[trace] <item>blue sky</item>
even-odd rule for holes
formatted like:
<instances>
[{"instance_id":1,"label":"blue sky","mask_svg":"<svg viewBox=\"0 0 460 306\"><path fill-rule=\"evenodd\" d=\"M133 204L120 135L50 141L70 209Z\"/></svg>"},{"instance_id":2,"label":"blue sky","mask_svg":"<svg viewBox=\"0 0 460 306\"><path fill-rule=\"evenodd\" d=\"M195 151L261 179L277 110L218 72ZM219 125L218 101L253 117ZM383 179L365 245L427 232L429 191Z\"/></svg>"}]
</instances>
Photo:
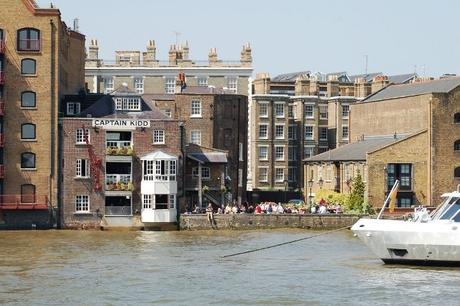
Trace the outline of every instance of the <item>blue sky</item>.
<instances>
[{"instance_id":1,"label":"blue sky","mask_svg":"<svg viewBox=\"0 0 460 306\"><path fill-rule=\"evenodd\" d=\"M53 4L60 9L64 20L70 26L74 18L80 18L80 30L88 39L97 38L100 46L100 58L114 59L114 50L145 50L147 40L154 39L157 45L157 58L166 61L169 45L176 41L175 31L180 32L179 41L189 40L192 60L206 59L210 47L217 47L219 58L226 60L238 60L242 46L247 41L251 42L255 72L268 72L273 76L280 73L307 70L326 72L345 71L352 73L363 73L365 69L365 55L368 56L368 72L381 71L388 74L410 73L416 70L420 75L438 76L444 73L460 73L460 28L458 24L459 1L451 0L425 1L399 0L373 1L353 0L345 1L333 0L327 1L277 0L252 1L246 0L220 1L214 0L160 0L52 0ZM37 0L42 7L49 6L50 1Z\"/></svg>"}]
</instances>

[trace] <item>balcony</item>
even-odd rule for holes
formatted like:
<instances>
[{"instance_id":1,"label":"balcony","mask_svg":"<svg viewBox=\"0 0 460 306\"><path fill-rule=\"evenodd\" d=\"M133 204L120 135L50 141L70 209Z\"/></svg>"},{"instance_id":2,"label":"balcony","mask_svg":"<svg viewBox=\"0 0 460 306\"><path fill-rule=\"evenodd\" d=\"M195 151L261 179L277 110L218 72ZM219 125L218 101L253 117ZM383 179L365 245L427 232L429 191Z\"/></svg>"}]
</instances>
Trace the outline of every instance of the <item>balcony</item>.
<instances>
[{"instance_id":1,"label":"balcony","mask_svg":"<svg viewBox=\"0 0 460 306\"><path fill-rule=\"evenodd\" d=\"M132 156L134 153L132 146L131 141L107 141L106 144L106 155L115 156Z\"/></svg>"},{"instance_id":2,"label":"balcony","mask_svg":"<svg viewBox=\"0 0 460 306\"><path fill-rule=\"evenodd\" d=\"M0 40L0 54L4 54L6 49L6 45L4 40Z\"/></svg>"},{"instance_id":3,"label":"balcony","mask_svg":"<svg viewBox=\"0 0 460 306\"><path fill-rule=\"evenodd\" d=\"M131 175L129 174L107 174L106 177L106 190L109 191L132 191L134 188L132 181Z\"/></svg>"},{"instance_id":4,"label":"balcony","mask_svg":"<svg viewBox=\"0 0 460 306\"><path fill-rule=\"evenodd\" d=\"M5 74L2 70L0 73L0 85L4 85L5 83Z\"/></svg>"},{"instance_id":5,"label":"balcony","mask_svg":"<svg viewBox=\"0 0 460 306\"><path fill-rule=\"evenodd\" d=\"M5 114L5 104L4 102L0 102L0 116L4 116Z\"/></svg>"},{"instance_id":6,"label":"balcony","mask_svg":"<svg viewBox=\"0 0 460 306\"><path fill-rule=\"evenodd\" d=\"M0 195L0 210L43 210L49 208L49 204L48 197L45 195L24 194L22 195Z\"/></svg>"},{"instance_id":7,"label":"balcony","mask_svg":"<svg viewBox=\"0 0 460 306\"><path fill-rule=\"evenodd\" d=\"M105 199L105 215L108 216L128 216L132 215L132 211L131 198L130 196L106 196Z\"/></svg>"}]
</instances>

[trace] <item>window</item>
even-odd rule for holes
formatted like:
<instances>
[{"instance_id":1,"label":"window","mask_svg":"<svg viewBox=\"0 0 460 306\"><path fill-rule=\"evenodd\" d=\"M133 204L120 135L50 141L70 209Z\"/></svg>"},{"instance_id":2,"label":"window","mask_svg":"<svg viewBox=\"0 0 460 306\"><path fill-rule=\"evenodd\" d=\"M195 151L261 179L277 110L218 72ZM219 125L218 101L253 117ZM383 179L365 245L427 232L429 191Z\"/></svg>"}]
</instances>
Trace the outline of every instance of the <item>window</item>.
<instances>
[{"instance_id":1,"label":"window","mask_svg":"<svg viewBox=\"0 0 460 306\"><path fill-rule=\"evenodd\" d=\"M77 102L68 102L67 105L67 110L66 114L69 115L76 115L80 113L81 109L81 104Z\"/></svg>"},{"instance_id":2,"label":"window","mask_svg":"<svg viewBox=\"0 0 460 306\"><path fill-rule=\"evenodd\" d=\"M85 129L85 131L84 132L83 128L80 128L76 130L76 144L86 144L86 141L85 136L87 136L88 140L89 143L90 139L90 134L89 129Z\"/></svg>"},{"instance_id":3,"label":"window","mask_svg":"<svg viewBox=\"0 0 460 306\"><path fill-rule=\"evenodd\" d=\"M314 116L313 105L309 104L305 104L304 109L304 114L305 118L313 118Z\"/></svg>"},{"instance_id":4,"label":"window","mask_svg":"<svg viewBox=\"0 0 460 306\"><path fill-rule=\"evenodd\" d=\"M259 153L259 160L268 160L268 147L266 146L260 146L258 147Z\"/></svg>"},{"instance_id":5,"label":"window","mask_svg":"<svg viewBox=\"0 0 460 306\"><path fill-rule=\"evenodd\" d=\"M202 179L210 179L210 168L208 167L202 167L201 170ZM199 176L198 167L194 167L192 170L192 173L194 177L198 177Z\"/></svg>"},{"instance_id":6,"label":"window","mask_svg":"<svg viewBox=\"0 0 460 306\"><path fill-rule=\"evenodd\" d=\"M349 116L349 105L342 105L342 117L344 118L348 118Z\"/></svg>"},{"instance_id":7,"label":"window","mask_svg":"<svg viewBox=\"0 0 460 306\"><path fill-rule=\"evenodd\" d=\"M198 77L198 78L197 82L198 86L207 87L208 85L208 77Z\"/></svg>"},{"instance_id":8,"label":"window","mask_svg":"<svg viewBox=\"0 0 460 306\"><path fill-rule=\"evenodd\" d=\"M145 93L144 92L144 81L143 77L139 77L134 79L134 86L136 93L141 94Z\"/></svg>"},{"instance_id":9,"label":"window","mask_svg":"<svg viewBox=\"0 0 460 306\"><path fill-rule=\"evenodd\" d=\"M104 78L104 93L107 94L113 91L114 89L114 81L113 77L108 77Z\"/></svg>"},{"instance_id":10,"label":"window","mask_svg":"<svg viewBox=\"0 0 460 306\"><path fill-rule=\"evenodd\" d=\"M34 153L28 152L26 152L21 154L21 168L24 169L35 169L36 167L36 156Z\"/></svg>"},{"instance_id":11,"label":"window","mask_svg":"<svg viewBox=\"0 0 460 306\"><path fill-rule=\"evenodd\" d=\"M267 139L268 137L268 126L265 124L259 124L259 138L262 139Z\"/></svg>"},{"instance_id":12,"label":"window","mask_svg":"<svg viewBox=\"0 0 460 306\"><path fill-rule=\"evenodd\" d=\"M296 182L297 180L297 168L293 167L289 167L288 170L288 181L291 182Z\"/></svg>"},{"instance_id":13,"label":"window","mask_svg":"<svg viewBox=\"0 0 460 306\"><path fill-rule=\"evenodd\" d=\"M454 178L459 179L460 179L460 167L456 167L454 170Z\"/></svg>"},{"instance_id":14,"label":"window","mask_svg":"<svg viewBox=\"0 0 460 306\"><path fill-rule=\"evenodd\" d=\"M125 56L120 56L119 58L119 62L122 63L130 63L131 61L131 57L128 55L123 55Z\"/></svg>"},{"instance_id":15,"label":"window","mask_svg":"<svg viewBox=\"0 0 460 306\"><path fill-rule=\"evenodd\" d=\"M191 103L191 117L201 117L201 101L197 100L192 100Z\"/></svg>"},{"instance_id":16,"label":"window","mask_svg":"<svg viewBox=\"0 0 460 306\"><path fill-rule=\"evenodd\" d=\"M124 98L119 97L115 99L115 108L116 110L135 111L141 110L141 102L140 98L134 98L122 97Z\"/></svg>"},{"instance_id":17,"label":"window","mask_svg":"<svg viewBox=\"0 0 460 306\"><path fill-rule=\"evenodd\" d=\"M314 147L304 147L304 158L309 158L313 156L314 154Z\"/></svg>"},{"instance_id":18,"label":"window","mask_svg":"<svg viewBox=\"0 0 460 306\"><path fill-rule=\"evenodd\" d=\"M343 126L342 129L342 139L348 139L349 137L349 130L348 126Z\"/></svg>"},{"instance_id":19,"label":"window","mask_svg":"<svg viewBox=\"0 0 460 306\"><path fill-rule=\"evenodd\" d=\"M318 153L323 153L328 151L329 149L329 147L327 146L319 146L318 149Z\"/></svg>"},{"instance_id":20,"label":"window","mask_svg":"<svg viewBox=\"0 0 460 306\"><path fill-rule=\"evenodd\" d=\"M275 168L275 182L283 182L284 180L284 168Z\"/></svg>"},{"instance_id":21,"label":"window","mask_svg":"<svg viewBox=\"0 0 460 306\"><path fill-rule=\"evenodd\" d=\"M296 140L297 136L296 135L297 130L295 125L290 125L288 128L288 139L291 140Z\"/></svg>"},{"instance_id":22,"label":"window","mask_svg":"<svg viewBox=\"0 0 460 306\"><path fill-rule=\"evenodd\" d=\"M239 188L243 187L243 169L238 169L238 186Z\"/></svg>"},{"instance_id":23,"label":"window","mask_svg":"<svg viewBox=\"0 0 460 306\"><path fill-rule=\"evenodd\" d=\"M304 127L305 131L304 136L305 140L313 140L314 138L313 130L313 126L306 126Z\"/></svg>"},{"instance_id":24,"label":"window","mask_svg":"<svg viewBox=\"0 0 460 306\"><path fill-rule=\"evenodd\" d=\"M455 113L454 116L454 123L460 123L460 113Z\"/></svg>"},{"instance_id":25,"label":"window","mask_svg":"<svg viewBox=\"0 0 460 306\"><path fill-rule=\"evenodd\" d=\"M260 168L258 169L259 171L259 182L268 182L268 168Z\"/></svg>"},{"instance_id":26,"label":"window","mask_svg":"<svg viewBox=\"0 0 460 306\"><path fill-rule=\"evenodd\" d=\"M283 161L284 159L284 146L275 146L275 160L278 161Z\"/></svg>"},{"instance_id":27,"label":"window","mask_svg":"<svg viewBox=\"0 0 460 306\"><path fill-rule=\"evenodd\" d=\"M21 107L26 107L35 108L36 106L36 96L35 92L27 91L21 93Z\"/></svg>"},{"instance_id":28,"label":"window","mask_svg":"<svg viewBox=\"0 0 460 306\"><path fill-rule=\"evenodd\" d=\"M89 165L88 160L84 159L77 159L76 162L76 177L89 177Z\"/></svg>"},{"instance_id":29,"label":"window","mask_svg":"<svg viewBox=\"0 0 460 306\"><path fill-rule=\"evenodd\" d=\"M288 159L289 161L293 161L297 160L297 148L294 146L289 146L288 149Z\"/></svg>"},{"instance_id":30,"label":"window","mask_svg":"<svg viewBox=\"0 0 460 306\"><path fill-rule=\"evenodd\" d=\"M282 102L278 102L274 104L275 106L275 116L278 118L283 118L285 116L284 111L284 103Z\"/></svg>"},{"instance_id":31,"label":"window","mask_svg":"<svg viewBox=\"0 0 460 306\"><path fill-rule=\"evenodd\" d=\"M174 94L175 92L175 77L166 77L165 80L165 93L168 94Z\"/></svg>"},{"instance_id":32,"label":"window","mask_svg":"<svg viewBox=\"0 0 460 306\"><path fill-rule=\"evenodd\" d=\"M454 142L454 151L459 152L460 152L460 139Z\"/></svg>"},{"instance_id":33,"label":"window","mask_svg":"<svg viewBox=\"0 0 460 306\"><path fill-rule=\"evenodd\" d=\"M284 125L275 125L275 138L278 139L284 139Z\"/></svg>"},{"instance_id":34,"label":"window","mask_svg":"<svg viewBox=\"0 0 460 306\"><path fill-rule=\"evenodd\" d=\"M291 118L295 118L295 113L296 105L288 105L288 117Z\"/></svg>"},{"instance_id":35,"label":"window","mask_svg":"<svg viewBox=\"0 0 460 306\"><path fill-rule=\"evenodd\" d=\"M320 119L328 119L328 110L327 106L319 106L320 115Z\"/></svg>"},{"instance_id":36,"label":"window","mask_svg":"<svg viewBox=\"0 0 460 306\"><path fill-rule=\"evenodd\" d=\"M75 211L76 213L83 212L88 212L90 211L89 206L89 196L87 195L76 195L75 200Z\"/></svg>"},{"instance_id":37,"label":"window","mask_svg":"<svg viewBox=\"0 0 460 306\"><path fill-rule=\"evenodd\" d=\"M194 144L201 145L201 131L199 130L192 130L190 134L190 143Z\"/></svg>"},{"instance_id":38,"label":"window","mask_svg":"<svg viewBox=\"0 0 460 306\"><path fill-rule=\"evenodd\" d=\"M227 86L229 91L236 94L237 92L237 78L235 77L228 77L227 80Z\"/></svg>"},{"instance_id":39,"label":"window","mask_svg":"<svg viewBox=\"0 0 460 306\"><path fill-rule=\"evenodd\" d=\"M156 144L164 144L165 142L165 134L164 130L154 130L153 133L153 143Z\"/></svg>"},{"instance_id":40,"label":"window","mask_svg":"<svg viewBox=\"0 0 460 306\"><path fill-rule=\"evenodd\" d=\"M239 161L244 161L244 148L243 143L239 143Z\"/></svg>"},{"instance_id":41,"label":"window","mask_svg":"<svg viewBox=\"0 0 460 306\"><path fill-rule=\"evenodd\" d=\"M17 37L18 41L17 42L17 47L18 51L40 51L40 31L36 29L30 28L26 28L18 30Z\"/></svg>"},{"instance_id":42,"label":"window","mask_svg":"<svg viewBox=\"0 0 460 306\"><path fill-rule=\"evenodd\" d=\"M35 75L36 73L36 61L33 59L23 59L21 62L21 74L26 75Z\"/></svg>"},{"instance_id":43,"label":"window","mask_svg":"<svg viewBox=\"0 0 460 306\"><path fill-rule=\"evenodd\" d=\"M171 110L170 109L166 109L165 111L164 109L164 113L167 117L171 118L172 116Z\"/></svg>"},{"instance_id":44,"label":"window","mask_svg":"<svg viewBox=\"0 0 460 306\"><path fill-rule=\"evenodd\" d=\"M31 184L25 184L21 185L21 203L35 203L36 201L36 189L35 185Z\"/></svg>"},{"instance_id":45,"label":"window","mask_svg":"<svg viewBox=\"0 0 460 306\"><path fill-rule=\"evenodd\" d=\"M323 140L327 141L328 137L328 128L326 127L321 127L319 128L320 136L320 140Z\"/></svg>"},{"instance_id":46,"label":"window","mask_svg":"<svg viewBox=\"0 0 460 306\"><path fill-rule=\"evenodd\" d=\"M387 164L387 190L391 190L396 180L400 180L400 190L412 190L411 181L411 164Z\"/></svg>"},{"instance_id":47,"label":"window","mask_svg":"<svg viewBox=\"0 0 460 306\"><path fill-rule=\"evenodd\" d=\"M259 102L259 117L263 118L267 118L268 116L268 103L266 102Z\"/></svg>"},{"instance_id":48,"label":"window","mask_svg":"<svg viewBox=\"0 0 460 306\"><path fill-rule=\"evenodd\" d=\"M144 160L143 163L143 180L150 181L176 181L176 160Z\"/></svg>"},{"instance_id":49,"label":"window","mask_svg":"<svg viewBox=\"0 0 460 306\"><path fill-rule=\"evenodd\" d=\"M35 124L27 123L21 125L21 139L24 140L35 140L36 138L36 128Z\"/></svg>"},{"instance_id":50,"label":"window","mask_svg":"<svg viewBox=\"0 0 460 306\"><path fill-rule=\"evenodd\" d=\"M153 195L151 194L143 194L143 209L151 209L152 207L152 203Z\"/></svg>"}]
</instances>

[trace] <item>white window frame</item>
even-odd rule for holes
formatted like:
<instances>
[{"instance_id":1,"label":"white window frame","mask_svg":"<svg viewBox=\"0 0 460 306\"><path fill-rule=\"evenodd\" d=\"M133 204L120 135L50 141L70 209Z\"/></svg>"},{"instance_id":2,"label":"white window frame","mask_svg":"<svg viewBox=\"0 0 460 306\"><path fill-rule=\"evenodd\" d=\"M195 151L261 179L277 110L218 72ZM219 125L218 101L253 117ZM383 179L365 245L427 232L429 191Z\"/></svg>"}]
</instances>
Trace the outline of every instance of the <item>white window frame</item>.
<instances>
[{"instance_id":1,"label":"white window frame","mask_svg":"<svg viewBox=\"0 0 460 306\"><path fill-rule=\"evenodd\" d=\"M342 118L344 119L348 119L349 117L350 105L348 104L342 104ZM345 109L347 110L345 113Z\"/></svg>"},{"instance_id":2,"label":"white window frame","mask_svg":"<svg viewBox=\"0 0 460 306\"><path fill-rule=\"evenodd\" d=\"M201 145L201 139L202 133L201 135L201 130L191 130L190 133L190 143L194 144ZM194 141L194 137L198 139L198 141Z\"/></svg>"},{"instance_id":3,"label":"white window frame","mask_svg":"<svg viewBox=\"0 0 460 306\"><path fill-rule=\"evenodd\" d=\"M153 144L165 144L165 131L163 130L157 129L153 131Z\"/></svg>"},{"instance_id":4,"label":"white window frame","mask_svg":"<svg viewBox=\"0 0 460 306\"><path fill-rule=\"evenodd\" d=\"M342 126L342 139L344 140L348 140L349 138L349 127L347 126ZM345 130L343 129L346 129L346 136L344 132Z\"/></svg>"},{"instance_id":5,"label":"white window frame","mask_svg":"<svg viewBox=\"0 0 460 306\"><path fill-rule=\"evenodd\" d=\"M114 91L114 78L113 76L111 77L105 77L104 80L104 93L107 94L112 93L110 92Z\"/></svg>"},{"instance_id":6,"label":"white window frame","mask_svg":"<svg viewBox=\"0 0 460 306\"><path fill-rule=\"evenodd\" d=\"M268 155L269 151L269 147L265 145L259 145L258 148L258 155L259 161L267 161L268 159L269 153ZM260 149L266 149L265 153L264 155L266 156L261 155L261 153L264 153L260 151L262 150Z\"/></svg>"},{"instance_id":7,"label":"white window frame","mask_svg":"<svg viewBox=\"0 0 460 306\"><path fill-rule=\"evenodd\" d=\"M310 158L310 157L314 156L314 148L316 147L312 146L304 146L304 148L303 152L304 158ZM307 149L311 152L311 153L308 157L306 153Z\"/></svg>"},{"instance_id":8,"label":"white window frame","mask_svg":"<svg viewBox=\"0 0 460 306\"><path fill-rule=\"evenodd\" d=\"M202 104L201 100L197 100L195 99L191 101L190 117L193 118L201 118L202 116Z\"/></svg>"},{"instance_id":9,"label":"white window frame","mask_svg":"<svg viewBox=\"0 0 460 306\"><path fill-rule=\"evenodd\" d=\"M275 139L285 139L285 125L283 124L275 124ZM282 135L278 135L278 127L282 127Z\"/></svg>"},{"instance_id":10,"label":"white window frame","mask_svg":"<svg viewBox=\"0 0 460 306\"><path fill-rule=\"evenodd\" d=\"M227 77L227 87L229 91L236 94L238 89L238 77Z\"/></svg>"},{"instance_id":11,"label":"white window frame","mask_svg":"<svg viewBox=\"0 0 460 306\"><path fill-rule=\"evenodd\" d=\"M81 103L79 102L67 102L66 107L66 114L69 115L76 115L80 113L81 111Z\"/></svg>"},{"instance_id":12,"label":"white window frame","mask_svg":"<svg viewBox=\"0 0 460 306\"><path fill-rule=\"evenodd\" d=\"M208 79L210 79L206 76L201 76L197 77L197 85L203 87L208 87Z\"/></svg>"},{"instance_id":13,"label":"white window frame","mask_svg":"<svg viewBox=\"0 0 460 306\"><path fill-rule=\"evenodd\" d=\"M267 118L269 117L269 113L268 109L269 107L269 103L264 101L265 102L258 102L259 108L258 112L259 116L259 118ZM263 113L262 110L265 110Z\"/></svg>"},{"instance_id":14,"label":"white window frame","mask_svg":"<svg viewBox=\"0 0 460 306\"><path fill-rule=\"evenodd\" d=\"M305 140L313 140L315 139L314 135L315 137L314 129L314 125L305 125L304 127L304 131L303 135ZM307 127L311 128L311 137L306 137L306 129Z\"/></svg>"},{"instance_id":15,"label":"white window frame","mask_svg":"<svg viewBox=\"0 0 460 306\"><path fill-rule=\"evenodd\" d=\"M328 109L327 105L320 105L319 108L319 119L328 119ZM322 112L322 110L325 110L325 112Z\"/></svg>"},{"instance_id":16,"label":"white window frame","mask_svg":"<svg viewBox=\"0 0 460 306\"><path fill-rule=\"evenodd\" d=\"M167 77L165 77L165 93L168 94L174 94L175 92L176 78L171 76Z\"/></svg>"},{"instance_id":17,"label":"white window frame","mask_svg":"<svg viewBox=\"0 0 460 306\"><path fill-rule=\"evenodd\" d=\"M144 92L144 78L142 77L137 77L135 78L134 79L134 86L136 93L141 94L145 93Z\"/></svg>"},{"instance_id":18,"label":"white window frame","mask_svg":"<svg viewBox=\"0 0 460 306\"><path fill-rule=\"evenodd\" d=\"M285 102L275 102L274 105L275 110L274 108L275 117L278 118L285 118L285 111L284 106L285 108ZM278 113L278 110L282 110L282 112Z\"/></svg>"},{"instance_id":19,"label":"white window frame","mask_svg":"<svg viewBox=\"0 0 460 306\"><path fill-rule=\"evenodd\" d=\"M258 139L268 139L268 124L259 124L258 133ZM260 131L261 133L261 127L264 126L266 131L265 136L261 136Z\"/></svg>"},{"instance_id":20,"label":"white window frame","mask_svg":"<svg viewBox=\"0 0 460 306\"><path fill-rule=\"evenodd\" d=\"M83 128L80 128L76 129L76 138L75 140L77 145L86 144L84 137L85 132L84 134ZM90 131L89 129L85 129L88 136L88 142L91 143L91 137Z\"/></svg>"},{"instance_id":21,"label":"white window frame","mask_svg":"<svg viewBox=\"0 0 460 306\"><path fill-rule=\"evenodd\" d=\"M314 117L314 104L304 104L304 117L308 119L313 119ZM311 106L311 111L312 112L308 111L308 116L307 113L307 107L310 108Z\"/></svg>"},{"instance_id":22,"label":"white window frame","mask_svg":"<svg viewBox=\"0 0 460 306\"><path fill-rule=\"evenodd\" d=\"M283 183L284 181L284 176L285 178L284 172L285 168L283 167L275 167L275 182L278 183ZM278 175L281 170L282 175L280 176Z\"/></svg>"},{"instance_id":23,"label":"white window frame","mask_svg":"<svg viewBox=\"0 0 460 306\"><path fill-rule=\"evenodd\" d=\"M201 167L201 176L202 180L210 180L211 178L211 174L210 167ZM192 170L192 174L194 177L198 177L199 175L198 171L198 167L193 167Z\"/></svg>"},{"instance_id":24,"label":"white window frame","mask_svg":"<svg viewBox=\"0 0 460 306\"><path fill-rule=\"evenodd\" d=\"M80 178L88 178L90 177L90 173L89 160L87 159L76 159L75 177ZM85 167L83 168L82 164L84 160L84 165ZM82 174L84 168L85 174L85 175Z\"/></svg>"},{"instance_id":25,"label":"white window frame","mask_svg":"<svg viewBox=\"0 0 460 306\"><path fill-rule=\"evenodd\" d=\"M276 145L274 146L275 150L274 154L275 156L275 161L284 161L285 159L285 146L283 145Z\"/></svg>"},{"instance_id":26,"label":"white window frame","mask_svg":"<svg viewBox=\"0 0 460 306\"><path fill-rule=\"evenodd\" d=\"M115 101L115 108L116 110L129 111L140 111L141 109L141 100L140 98L130 97L118 97L114 99Z\"/></svg>"},{"instance_id":27,"label":"white window frame","mask_svg":"<svg viewBox=\"0 0 460 306\"><path fill-rule=\"evenodd\" d=\"M143 194L142 198L143 204L143 209L151 209L153 204L153 199L154 195L152 194Z\"/></svg>"},{"instance_id":28,"label":"white window frame","mask_svg":"<svg viewBox=\"0 0 460 306\"><path fill-rule=\"evenodd\" d=\"M90 211L90 199L89 195L76 195L75 198L75 213L89 213Z\"/></svg>"},{"instance_id":29,"label":"white window frame","mask_svg":"<svg viewBox=\"0 0 460 306\"><path fill-rule=\"evenodd\" d=\"M268 167L258 167L258 181L263 183L268 182ZM262 171L260 170L264 170L264 177L266 177L261 179L261 177Z\"/></svg>"}]
</instances>

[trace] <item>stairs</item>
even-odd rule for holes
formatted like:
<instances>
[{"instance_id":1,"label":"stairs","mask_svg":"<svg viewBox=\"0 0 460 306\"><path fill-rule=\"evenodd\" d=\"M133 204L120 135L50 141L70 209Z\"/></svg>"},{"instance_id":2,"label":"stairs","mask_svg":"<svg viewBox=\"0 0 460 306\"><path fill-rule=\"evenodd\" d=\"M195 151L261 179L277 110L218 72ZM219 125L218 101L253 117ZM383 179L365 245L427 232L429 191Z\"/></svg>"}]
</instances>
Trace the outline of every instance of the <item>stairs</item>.
<instances>
[{"instance_id":1,"label":"stairs","mask_svg":"<svg viewBox=\"0 0 460 306\"><path fill-rule=\"evenodd\" d=\"M204 198L205 197L214 204L220 207L221 205L221 195L220 191L214 190L210 190L205 193L203 193Z\"/></svg>"}]
</instances>

